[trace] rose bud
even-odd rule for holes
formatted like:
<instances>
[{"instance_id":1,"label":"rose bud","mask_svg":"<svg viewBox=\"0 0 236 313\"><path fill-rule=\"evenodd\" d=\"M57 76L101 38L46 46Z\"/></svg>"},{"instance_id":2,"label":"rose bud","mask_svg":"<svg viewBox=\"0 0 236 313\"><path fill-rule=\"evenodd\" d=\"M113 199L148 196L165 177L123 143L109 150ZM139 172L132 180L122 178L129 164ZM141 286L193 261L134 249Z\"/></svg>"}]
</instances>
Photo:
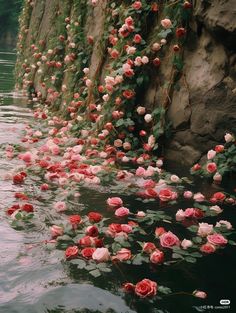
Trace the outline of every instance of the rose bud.
<instances>
[{"instance_id":1,"label":"rose bud","mask_svg":"<svg viewBox=\"0 0 236 313\"><path fill-rule=\"evenodd\" d=\"M200 298L204 299L208 296L207 295L204 291L197 290L196 289L193 293L194 296Z\"/></svg>"},{"instance_id":2,"label":"rose bud","mask_svg":"<svg viewBox=\"0 0 236 313\"><path fill-rule=\"evenodd\" d=\"M173 50L174 52L178 52L180 49L179 44L178 46L177 44L173 46Z\"/></svg>"},{"instance_id":3,"label":"rose bud","mask_svg":"<svg viewBox=\"0 0 236 313\"><path fill-rule=\"evenodd\" d=\"M161 63L160 59L159 58L155 58L153 61L153 65L157 67L159 67Z\"/></svg>"}]
</instances>

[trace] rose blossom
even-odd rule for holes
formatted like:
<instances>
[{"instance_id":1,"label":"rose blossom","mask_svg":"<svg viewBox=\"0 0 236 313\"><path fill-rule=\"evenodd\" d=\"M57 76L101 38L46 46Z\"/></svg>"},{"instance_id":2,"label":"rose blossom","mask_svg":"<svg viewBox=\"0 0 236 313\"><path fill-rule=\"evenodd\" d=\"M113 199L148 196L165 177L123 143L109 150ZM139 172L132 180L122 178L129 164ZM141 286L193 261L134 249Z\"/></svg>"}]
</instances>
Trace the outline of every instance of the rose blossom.
<instances>
[{"instance_id":1,"label":"rose blossom","mask_svg":"<svg viewBox=\"0 0 236 313\"><path fill-rule=\"evenodd\" d=\"M93 252L92 256L93 260L97 261L98 262L105 262L109 260L110 258L110 254L107 248L98 248Z\"/></svg>"},{"instance_id":2,"label":"rose blossom","mask_svg":"<svg viewBox=\"0 0 236 313\"><path fill-rule=\"evenodd\" d=\"M88 215L89 221L92 222L97 223L101 221L103 217L100 213L96 212L89 212Z\"/></svg>"},{"instance_id":3,"label":"rose blossom","mask_svg":"<svg viewBox=\"0 0 236 313\"><path fill-rule=\"evenodd\" d=\"M183 239L181 243L182 248L185 249L186 249L192 246L193 244L191 240Z\"/></svg>"},{"instance_id":4,"label":"rose blossom","mask_svg":"<svg viewBox=\"0 0 236 313\"><path fill-rule=\"evenodd\" d=\"M185 199L191 199L193 197L193 193L190 191L185 191L183 195Z\"/></svg>"},{"instance_id":5,"label":"rose blossom","mask_svg":"<svg viewBox=\"0 0 236 313\"><path fill-rule=\"evenodd\" d=\"M118 197L111 197L113 198L108 198L107 200L107 204L111 207L114 207L121 206L123 203L122 199Z\"/></svg>"},{"instance_id":6,"label":"rose blossom","mask_svg":"<svg viewBox=\"0 0 236 313\"><path fill-rule=\"evenodd\" d=\"M169 189L162 189L161 191L160 189L159 195L159 199L164 202L165 202L169 201L174 200L177 198L177 193L172 191Z\"/></svg>"},{"instance_id":7,"label":"rose blossom","mask_svg":"<svg viewBox=\"0 0 236 313\"><path fill-rule=\"evenodd\" d=\"M131 259L131 251L129 249L123 248L121 250L117 251L116 255L112 257L112 261L113 260L125 261Z\"/></svg>"},{"instance_id":8,"label":"rose blossom","mask_svg":"<svg viewBox=\"0 0 236 313\"><path fill-rule=\"evenodd\" d=\"M217 168L217 167L216 163L212 162L210 163L208 163L206 167L207 172L212 173L216 172Z\"/></svg>"},{"instance_id":9,"label":"rose blossom","mask_svg":"<svg viewBox=\"0 0 236 313\"><path fill-rule=\"evenodd\" d=\"M92 226L88 226L85 231L86 235L90 236L91 237L96 237L98 236L98 232L99 232L97 227L94 225Z\"/></svg>"},{"instance_id":10,"label":"rose blossom","mask_svg":"<svg viewBox=\"0 0 236 313\"><path fill-rule=\"evenodd\" d=\"M144 242L143 248L143 252L150 254L151 253L155 250L157 249L154 243L150 242L146 242L145 244Z\"/></svg>"},{"instance_id":11,"label":"rose blossom","mask_svg":"<svg viewBox=\"0 0 236 313\"><path fill-rule=\"evenodd\" d=\"M166 29L168 29L172 27L172 23L171 20L166 18L166 19L161 20L161 25Z\"/></svg>"},{"instance_id":12,"label":"rose blossom","mask_svg":"<svg viewBox=\"0 0 236 313\"><path fill-rule=\"evenodd\" d=\"M194 193L193 199L198 202L203 202L205 200L205 196L201 193L199 192L195 194Z\"/></svg>"},{"instance_id":13,"label":"rose blossom","mask_svg":"<svg viewBox=\"0 0 236 313\"><path fill-rule=\"evenodd\" d=\"M147 214L143 211L138 211L136 214L137 217L145 217L146 215Z\"/></svg>"},{"instance_id":14,"label":"rose blossom","mask_svg":"<svg viewBox=\"0 0 236 313\"><path fill-rule=\"evenodd\" d=\"M139 108L138 106L136 110L139 115L144 115L146 111L145 107L139 106Z\"/></svg>"},{"instance_id":15,"label":"rose blossom","mask_svg":"<svg viewBox=\"0 0 236 313\"><path fill-rule=\"evenodd\" d=\"M64 232L64 231L63 227L55 225L53 225L52 227L51 225L50 231L53 238L54 238L58 236L62 236Z\"/></svg>"},{"instance_id":16,"label":"rose blossom","mask_svg":"<svg viewBox=\"0 0 236 313\"><path fill-rule=\"evenodd\" d=\"M216 154L216 151L212 150L209 150L207 154L207 159L210 160L214 158Z\"/></svg>"},{"instance_id":17,"label":"rose blossom","mask_svg":"<svg viewBox=\"0 0 236 313\"><path fill-rule=\"evenodd\" d=\"M123 287L126 292L134 292L135 286L134 284L128 282L124 284Z\"/></svg>"},{"instance_id":18,"label":"rose blossom","mask_svg":"<svg viewBox=\"0 0 236 313\"><path fill-rule=\"evenodd\" d=\"M135 1L132 5L132 7L136 10L140 10L142 8L142 4L141 1Z\"/></svg>"},{"instance_id":19,"label":"rose blossom","mask_svg":"<svg viewBox=\"0 0 236 313\"><path fill-rule=\"evenodd\" d=\"M172 247L180 244L179 238L174 234L171 232L169 231L165 233L160 236L160 243L162 247L170 248Z\"/></svg>"},{"instance_id":20,"label":"rose blossom","mask_svg":"<svg viewBox=\"0 0 236 313\"><path fill-rule=\"evenodd\" d=\"M176 216L176 221L183 221L185 218L185 212L181 209L177 211Z\"/></svg>"},{"instance_id":21,"label":"rose blossom","mask_svg":"<svg viewBox=\"0 0 236 313\"><path fill-rule=\"evenodd\" d=\"M215 227L220 227L225 226L228 230L232 229L232 225L229 221L223 220L219 220L221 221L217 222Z\"/></svg>"},{"instance_id":22,"label":"rose blossom","mask_svg":"<svg viewBox=\"0 0 236 313\"><path fill-rule=\"evenodd\" d=\"M216 249L215 246L209 243L207 243L205 244L200 247L200 251L204 253L209 254L214 253Z\"/></svg>"},{"instance_id":23,"label":"rose blossom","mask_svg":"<svg viewBox=\"0 0 236 313\"><path fill-rule=\"evenodd\" d=\"M62 212L66 210L67 208L66 207L66 203L62 201L59 201L54 204L54 209L58 212Z\"/></svg>"},{"instance_id":24,"label":"rose blossom","mask_svg":"<svg viewBox=\"0 0 236 313\"><path fill-rule=\"evenodd\" d=\"M171 181L176 183L180 181L180 178L176 175L171 175L170 178Z\"/></svg>"},{"instance_id":25,"label":"rose blossom","mask_svg":"<svg viewBox=\"0 0 236 313\"><path fill-rule=\"evenodd\" d=\"M143 279L143 280L137 283L135 287L135 294L142 298L151 297L151 296L155 296L157 292L157 283L148 279Z\"/></svg>"},{"instance_id":26,"label":"rose blossom","mask_svg":"<svg viewBox=\"0 0 236 313\"><path fill-rule=\"evenodd\" d=\"M66 259L70 259L75 258L79 255L78 254L79 251L77 246L71 246L67 248L65 252Z\"/></svg>"},{"instance_id":27,"label":"rose blossom","mask_svg":"<svg viewBox=\"0 0 236 313\"><path fill-rule=\"evenodd\" d=\"M149 123L150 122L152 121L152 115L150 114L146 114L144 117L145 122Z\"/></svg>"},{"instance_id":28,"label":"rose blossom","mask_svg":"<svg viewBox=\"0 0 236 313\"><path fill-rule=\"evenodd\" d=\"M89 259L91 259L94 252L95 252L96 248L88 247L85 248L81 250L81 254L84 258Z\"/></svg>"},{"instance_id":29,"label":"rose blossom","mask_svg":"<svg viewBox=\"0 0 236 313\"><path fill-rule=\"evenodd\" d=\"M164 260L164 253L161 251L157 249L150 255L150 262L156 264L162 263Z\"/></svg>"},{"instance_id":30,"label":"rose blossom","mask_svg":"<svg viewBox=\"0 0 236 313\"><path fill-rule=\"evenodd\" d=\"M196 297L204 299L208 296L207 295L204 291L195 290L197 291L194 291L193 295Z\"/></svg>"},{"instance_id":31,"label":"rose blossom","mask_svg":"<svg viewBox=\"0 0 236 313\"><path fill-rule=\"evenodd\" d=\"M213 211L214 211L219 214L220 213L224 211L217 205L213 206L212 205L209 209Z\"/></svg>"},{"instance_id":32,"label":"rose blossom","mask_svg":"<svg viewBox=\"0 0 236 313\"><path fill-rule=\"evenodd\" d=\"M204 223L199 223L198 234L199 236L204 237L205 237L213 232L213 226L212 224Z\"/></svg>"},{"instance_id":33,"label":"rose blossom","mask_svg":"<svg viewBox=\"0 0 236 313\"><path fill-rule=\"evenodd\" d=\"M160 237L162 234L166 233L166 230L162 227L157 227L155 230L155 235L156 237Z\"/></svg>"},{"instance_id":34,"label":"rose blossom","mask_svg":"<svg viewBox=\"0 0 236 313\"><path fill-rule=\"evenodd\" d=\"M218 172L216 172L213 177L213 180L216 182L221 182L222 180L222 175Z\"/></svg>"},{"instance_id":35,"label":"rose blossom","mask_svg":"<svg viewBox=\"0 0 236 313\"><path fill-rule=\"evenodd\" d=\"M224 136L226 142L228 143L234 140L233 136L229 133L225 133L227 134Z\"/></svg>"},{"instance_id":36,"label":"rose blossom","mask_svg":"<svg viewBox=\"0 0 236 313\"><path fill-rule=\"evenodd\" d=\"M213 233L215 234L209 235L208 234L207 239L210 244L222 246L226 244L227 244L228 240L222 235L217 233Z\"/></svg>"},{"instance_id":37,"label":"rose blossom","mask_svg":"<svg viewBox=\"0 0 236 313\"><path fill-rule=\"evenodd\" d=\"M119 217L123 217L129 215L130 212L128 208L124 207L122 207L118 208L115 212L115 216Z\"/></svg>"}]
</instances>

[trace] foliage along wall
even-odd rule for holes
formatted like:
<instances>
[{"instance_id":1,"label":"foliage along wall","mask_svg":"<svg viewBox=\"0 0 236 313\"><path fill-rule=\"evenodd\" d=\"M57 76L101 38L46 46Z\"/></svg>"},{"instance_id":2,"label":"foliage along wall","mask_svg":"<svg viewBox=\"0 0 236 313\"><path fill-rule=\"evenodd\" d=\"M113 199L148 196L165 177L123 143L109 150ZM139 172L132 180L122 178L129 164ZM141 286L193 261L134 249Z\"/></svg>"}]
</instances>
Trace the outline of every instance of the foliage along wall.
<instances>
[{"instance_id":1,"label":"foliage along wall","mask_svg":"<svg viewBox=\"0 0 236 313\"><path fill-rule=\"evenodd\" d=\"M144 163L152 154L161 153L164 146L165 155L168 159L191 164L199 160L204 152L208 151L214 144L223 141L224 132L235 132L236 106L234 94L236 90L235 77L235 20L233 16L231 0L225 1L223 12L221 1L217 0L212 4L199 0L192 2L180 0L176 1L141 1L121 0L117 1L85 0L64 1L54 0L26 0L21 17L18 45L18 60L16 68L17 88L27 89L33 102L41 101L51 110L65 116L73 122L73 130L83 137L92 134L92 142L100 145L109 144L121 149L120 157L125 163L134 157Z\"/></svg>"}]
</instances>

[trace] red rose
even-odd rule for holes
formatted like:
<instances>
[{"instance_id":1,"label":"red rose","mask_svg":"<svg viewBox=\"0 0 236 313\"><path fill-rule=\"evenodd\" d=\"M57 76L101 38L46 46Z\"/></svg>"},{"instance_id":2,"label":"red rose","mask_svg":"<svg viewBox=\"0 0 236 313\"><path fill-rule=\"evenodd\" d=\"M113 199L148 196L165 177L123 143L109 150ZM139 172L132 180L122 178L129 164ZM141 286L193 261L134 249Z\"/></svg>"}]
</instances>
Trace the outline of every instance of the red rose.
<instances>
[{"instance_id":1,"label":"red rose","mask_svg":"<svg viewBox=\"0 0 236 313\"><path fill-rule=\"evenodd\" d=\"M200 247L200 251L204 253L209 254L214 253L216 249L215 246L209 243L207 243L205 244Z\"/></svg>"},{"instance_id":2,"label":"red rose","mask_svg":"<svg viewBox=\"0 0 236 313\"><path fill-rule=\"evenodd\" d=\"M216 145L215 147L215 151L218 153L225 151L224 150L224 146L222 145Z\"/></svg>"},{"instance_id":3,"label":"red rose","mask_svg":"<svg viewBox=\"0 0 236 313\"><path fill-rule=\"evenodd\" d=\"M86 229L86 235L93 237L96 237L98 234L98 228L94 225L92 226L88 226Z\"/></svg>"},{"instance_id":4,"label":"red rose","mask_svg":"<svg viewBox=\"0 0 236 313\"><path fill-rule=\"evenodd\" d=\"M130 99L134 97L135 94L133 90L126 90L123 92L123 96L127 99Z\"/></svg>"},{"instance_id":5,"label":"red rose","mask_svg":"<svg viewBox=\"0 0 236 313\"><path fill-rule=\"evenodd\" d=\"M134 37L133 41L137 44L141 43L142 39L142 37L138 34L137 33Z\"/></svg>"},{"instance_id":6,"label":"red rose","mask_svg":"<svg viewBox=\"0 0 236 313\"><path fill-rule=\"evenodd\" d=\"M157 2L156 4L155 2L151 4L151 9L153 12L157 12L158 11L158 7Z\"/></svg>"},{"instance_id":7,"label":"red rose","mask_svg":"<svg viewBox=\"0 0 236 313\"><path fill-rule=\"evenodd\" d=\"M150 254L151 253L155 250L157 249L154 243L150 242L146 242L145 244L144 242L143 248L143 252Z\"/></svg>"},{"instance_id":8,"label":"red rose","mask_svg":"<svg viewBox=\"0 0 236 313\"><path fill-rule=\"evenodd\" d=\"M65 254L66 259L72 259L77 257L78 255L78 253L79 251L77 246L72 246L70 247L69 247L66 249Z\"/></svg>"},{"instance_id":9,"label":"red rose","mask_svg":"<svg viewBox=\"0 0 236 313\"><path fill-rule=\"evenodd\" d=\"M139 297L144 298L148 297L155 296L157 292L157 283L148 279L143 279L143 280L137 283L135 287L135 292Z\"/></svg>"},{"instance_id":10,"label":"red rose","mask_svg":"<svg viewBox=\"0 0 236 313\"><path fill-rule=\"evenodd\" d=\"M95 242L94 238L89 236L85 236L83 237L78 241L79 245L86 247L94 246Z\"/></svg>"},{"instance_id":11,"label":"red rose","mask_svg":"<svg viewBox=\"0 0 236 313\"><path fill-rule=\"evenodd\" d=\"M80 224L81 220L81 216L79 215L72 215L69 217L69 221L72 225L76 225Z\"/></svg>"},{"instance_id":12,"label":"red rose","mask_svg":"<svg viewBox=\"0 0 236 313\"><path fill-rule=\"evenodd\" d=\"M22 193L18 192L15 193L15 198L17 198L23 200L28 200L29 199L28 196Z\"/></svg>"},{"instance_id":13,"label":"red rose","mask_svg":"<svg viewBox=\"0 0 236 313\"><path fill-rule=\"evenodd\" d=\"M179 38L185 35L186 31L185 28L181 27L179 28L177 28L176 31L176 37Z\"/></svg>"},{"instance_id":14,"label":"red rose","mask_svg":"<svg viewBox=\"0 0 236 313\"><path fill-rule=\"evenodd\" d=\"M19 173L13 176L13 183L16 184L20 184L24 182L25 176L20 173Z\"/></svg>"},{"instance_id":15,"label":"red rose","mask_svg":"<svg viewBox=\"0 0 236 313\"><path fill-rule=\"evenodd\" d=\"M222 202L224 201L226 197L224 193L220 192L216 192L216 194L215 192L210 200L210 201L214 203L218 202Z\"/></svg>"},{"instance_id":16,"label":"red rose","mask_svg":"<svg viewBox=\"0 0 236 313\"><path fill-rule=\"evenodd\" d=\"M155 58L153 61L153 65L157 67L160 66L161 62L159 58Z\"/></svg>"},{"instance_id":17,"label":"red rose","mask_svg":"<svg viewBox=\"0 0 236 313\"><path fill-rule=\"evenodd\" d=\"M81 250L81 252L82 256L87 259L91 259L92 257L93 252L97 249L96 248L88 247Z\"/></svg>"},{"instance_id":18,"label":"red rose","mask_svg":"<svg viewBox=\"0 0 236 313\"><path fill-rule=\"evenodd\" d=\"M195 164L192 168L193 171L197 171L201 169L201 165L197 163L198 164Z\"/></svg>"},{"instance_id":19,"label":"red rose","mask_svg":"<svg viewBox=\"0 0 236 313\"><path fill-rule=\"evenodd\" d=\"M206 168L207 172L212 173L216 172L217 168L217 167L216 163L212 162L211 162L207 164Z\"/></svg>"},{"instance_id":20,"label":"red rose","mask_svg":"<svg viewBox=\"0 0 236 313\"><path fill-rule=\"evenodd\" d=\"M24 211L29 212L27 213L32 212L34 211L34 208L32 204L29 204L27 203L23 205L21 209Z\"/></svg>"},{"instance_id":21,"label":"red rose","mask_svg":"<svg viewBox=\"0 0 236 313\"><path fill-rule=\"evenodd\" d=\"M118 233L122 231L122 227L121 224L111 223L113 224L110 224L108 228L109 230L110 231L116 233Z\"/></svg>"},{"instance_id":22,"label":"red rose","mask_svg":"<svg viewBox=\"0 0 236 313\"><path fill-rule=\"evenodd\" d=\"M164 202L165 202L169 201L174 200L177 198L177 193L172 191L169 189L162 189L161 191L160 189L159 195L159 199Z\"/></svg>"},{"instance_id":23,"label":"red rose","mask_svg":"<svg viewBox=\"0 0 236 313\"><path fill-rule=\"evenodd\" d=\"M14 204L16 205L13 205L9 208L8 208L6 212L8 215L12 215L15 211L20 209L20 205L18 204Z\"/></svg>"},{"instance_id":24,"label":"red rose","mask_svg":"<svg viewBox=\"0 0 236 313\"><path fill-rule=\"evenodd\" d=\"M89 220L90 222L94 222L97 223L101 221L103 217L100 213L96 212L90 212L88 215Z\"/></svg>"},{"instance_id":25,"label":"red rose","mask_svg":"<svg viewBox=\"0 0 236 313\"><path fill-rule=\"evenodd\" d=\"M123 289L127 292L134 292L135 288L135 285L131 283L128 282L123 285Z\"/></svg>"}]
</instances>

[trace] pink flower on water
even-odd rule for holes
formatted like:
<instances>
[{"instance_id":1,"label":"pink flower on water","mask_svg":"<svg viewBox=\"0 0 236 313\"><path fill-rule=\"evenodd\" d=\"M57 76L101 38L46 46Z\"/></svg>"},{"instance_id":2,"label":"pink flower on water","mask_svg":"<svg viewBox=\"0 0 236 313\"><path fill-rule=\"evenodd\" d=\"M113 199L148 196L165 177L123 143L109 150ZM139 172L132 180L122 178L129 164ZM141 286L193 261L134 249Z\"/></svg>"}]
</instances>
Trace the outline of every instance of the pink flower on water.
<instances>
[{"instance_id":1,"label":"pink flower on water","mask_svg":"<svg viewBox=\"0 0 236 313\"><path fill-rule=\"evenodd\" d=\"M222 235L217 233L210 235L207 236L207 239L210 244L222 246L227 244L228 240Z\"/></svg>"},{"instance_id":2,"label":"pink flower on water","mask_svg":"<svg viewBox=\"0 0 236 313\"><path fill-rule=\"evenodd\" d=\"M66 204L66 203L62 201L59 201L54 204L54 209L58 212L62 212L66 210L67 209Z\"/></svg>"},{"instance_id":3,"label":"pink flower on water","mask_svg":"<svg viewBox=\"0 0 236 313\"><path fill-rule=\"evenodd\" d=\"M161 191L160 189L159 196L160 200L164 202L166 202L174 200L177 198L177 193L172 191L173 190L167 189L162 189Z\"/></svg>"},{"instance_id":4,"label":"pink flower on water","mask_svg":"<svg viewBox=\"0 0 236 313\"><path fill-rule=\"evenodd\" d=\"M107 200L107 204L111 207L117 207L123 205L123 202L121 198L117 197L111 197L113 198L108 198Z\"/></svg>"},{"instance_id":5,"label":"pink flower on water","mask_svg":"<svg viewBox=\"0 0 236 313\"><path fill-rule=\"evenodd\" d=\"M93 252L92 256L93 260L97 261L98 262L105 262L109 260L110 258L110 254L107 248L98 248Z\"/></svg>"},{"instance_id":6,"label":"pink flower on water","mask_svg":"<svg viewBox=\"0 0 236 313\"><path fill-rule=\"evenodd\" d=\"M123 217L129 215L130 212L128 208L124 207L122 207L118 208L115 212L115 216L119 217Z\"/></svg>"},{"instance_id":7,"label":"pink flower on water","mask_svg":"<svg viewBox=\"0 0 236 313\"><path fill-rule=\"evenodd\" d=\"M160 236L160 243L162 247L170 248L172 247L180 244L180 240L179 239L176 235L169 231L165 233Z\"/></svg>"}]
</instances>

